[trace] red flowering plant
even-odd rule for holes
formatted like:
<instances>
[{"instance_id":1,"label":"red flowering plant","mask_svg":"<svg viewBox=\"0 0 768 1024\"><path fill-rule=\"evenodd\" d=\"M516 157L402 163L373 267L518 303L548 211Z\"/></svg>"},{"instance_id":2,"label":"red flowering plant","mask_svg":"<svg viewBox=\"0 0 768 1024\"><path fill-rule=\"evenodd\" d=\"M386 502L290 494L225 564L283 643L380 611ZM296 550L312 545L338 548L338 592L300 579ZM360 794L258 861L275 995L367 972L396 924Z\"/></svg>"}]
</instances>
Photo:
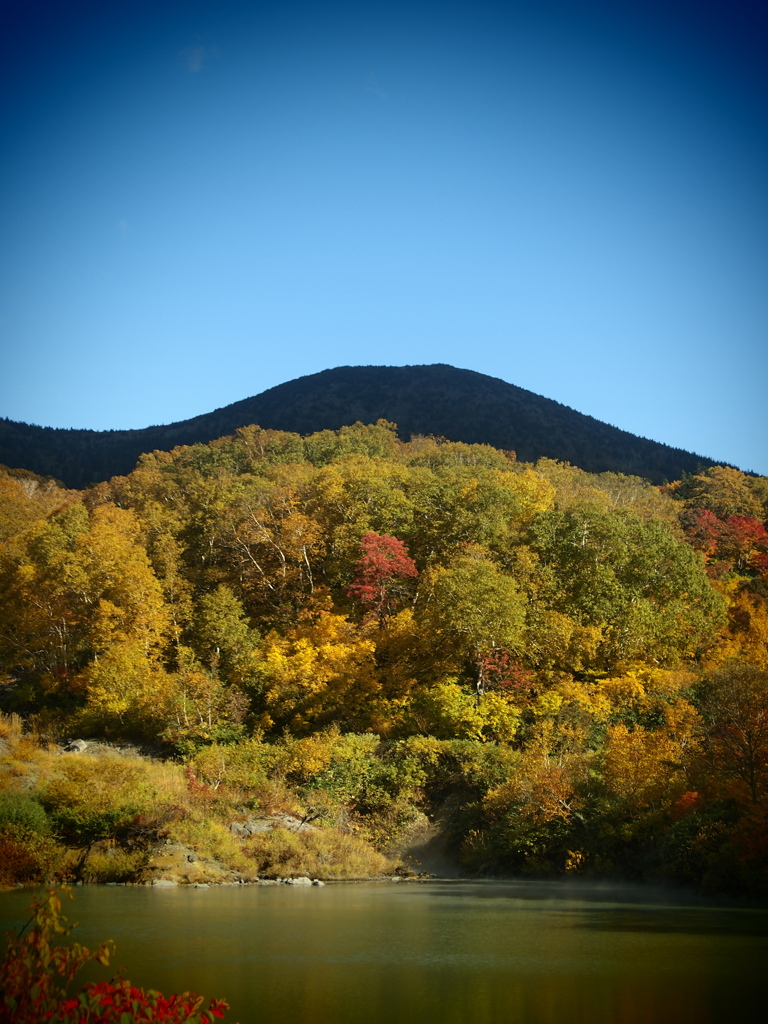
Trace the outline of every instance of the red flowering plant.
<instances>
[{"instance_id":1,"label":"red flowering plant","mask_svg":"<svg viewBox=\"0 0 768 1024\"><path fill-rule=\"evenodd\" d=\"M95 961L108 966L115 944L109 939L93 951L77 943L54 945L57 937L67 938L73 930L61 912L61 902L57 889L47 890L44 898L34 898L32 905L32 917L19 934L8 932L6 953L0 967L0 1024L151 1024L213 1024L230 1007L222 1000L211 999L207 1008L203 1009L204 997L190 993L176 994L166 997L157 991L137 988L119 973L109 981L87 984L77 992L69 991L76 975L87 963ZM63 890L71 899L71 891L64 886Z\"/></svg>"}]
</instances>

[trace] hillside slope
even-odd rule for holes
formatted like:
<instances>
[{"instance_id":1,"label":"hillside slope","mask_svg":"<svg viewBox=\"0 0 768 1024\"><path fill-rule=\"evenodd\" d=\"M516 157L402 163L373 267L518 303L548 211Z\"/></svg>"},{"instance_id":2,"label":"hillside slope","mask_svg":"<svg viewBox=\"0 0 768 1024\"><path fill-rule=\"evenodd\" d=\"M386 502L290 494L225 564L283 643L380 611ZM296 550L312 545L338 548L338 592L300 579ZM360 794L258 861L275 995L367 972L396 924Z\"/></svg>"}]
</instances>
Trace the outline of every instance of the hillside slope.
<instances>
[{"instance_id":1,"label":"hillside slope","mask_svg":"<svg viewBox=\"0 0 768 1024\"><path fill-rule=\"evenodd\" d=\"M521 461L532 461L543 456L570 462L590 472L612 471L643 476L658 484L714 464L713 460L631 434L534 393L486 375L441 364L400 367L376 366L340 367L296 379L220 409L174 424L121 431L62 430L0 419L0 463L56 477L70 487L81 487L131 471L140 453L213 440L247 424L305 434L362 421L368 423L383 418L396 423L403 439L419 434L443 436L450 440L487 444L515 452Z\"/></svg>"}]
</instances>

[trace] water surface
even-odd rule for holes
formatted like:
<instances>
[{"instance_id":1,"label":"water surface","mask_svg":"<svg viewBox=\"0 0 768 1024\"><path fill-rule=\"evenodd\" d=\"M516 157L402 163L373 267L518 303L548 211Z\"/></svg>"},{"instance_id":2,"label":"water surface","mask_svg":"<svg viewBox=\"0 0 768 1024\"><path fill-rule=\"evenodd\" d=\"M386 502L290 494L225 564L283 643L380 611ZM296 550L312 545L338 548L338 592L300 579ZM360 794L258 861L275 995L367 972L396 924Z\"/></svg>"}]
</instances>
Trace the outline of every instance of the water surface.
<instances>
[{"instance_id":1,"label":"water surface","mask_svg":"<svg viewBox=\"0 0 768 1024\"><path fill-rule=\"evenodd\" d=\"M768 951L768 910L713 905L639 889L554 883L432 882L424 884L358 884L315 887L153 888L79 887L64 912L80 923L76 938L90 946L109 936L117 942L116 963L125 965L133 983L170 992L188 989L227 998L239 1024L432 1024L720 1024L763 1019ZM2 930L23 919L31 894L19 891L0 895Z\"/></svg>"}]
</instances>

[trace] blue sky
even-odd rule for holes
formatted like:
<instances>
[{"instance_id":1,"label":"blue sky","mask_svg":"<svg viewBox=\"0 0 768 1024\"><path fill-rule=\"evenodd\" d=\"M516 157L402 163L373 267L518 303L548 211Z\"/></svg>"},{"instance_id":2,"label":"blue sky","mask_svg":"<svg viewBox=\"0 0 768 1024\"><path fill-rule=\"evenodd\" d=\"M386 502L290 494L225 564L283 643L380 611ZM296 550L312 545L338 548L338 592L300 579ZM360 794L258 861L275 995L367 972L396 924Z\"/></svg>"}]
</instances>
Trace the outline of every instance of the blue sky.
<instances>
[{"instance_id":1,"label":"blue sky","mask_svg":"<svg viewBox=\"0 0 768 1024\"><path fill-rule=\"evenodd\" d=\"M678 0L473 3L143 2L7 0L0 25L6 41L0 117L0 415L53 427L128 428L179 420L228 404L295 377L337 365L449 363L502 378L638 434L768 474L768 72L765 65L766 21L758 2L697 3Z\"/></svg>"}]
</instances>

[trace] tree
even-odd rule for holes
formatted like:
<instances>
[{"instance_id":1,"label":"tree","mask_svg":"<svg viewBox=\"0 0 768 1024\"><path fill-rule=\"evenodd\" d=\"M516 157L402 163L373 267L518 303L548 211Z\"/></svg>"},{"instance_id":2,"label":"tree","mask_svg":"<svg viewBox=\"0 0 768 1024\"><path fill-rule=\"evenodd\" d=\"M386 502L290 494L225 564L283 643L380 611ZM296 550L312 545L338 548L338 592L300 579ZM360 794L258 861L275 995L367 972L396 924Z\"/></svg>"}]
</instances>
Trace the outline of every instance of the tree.
<instances>
[{"instance_id":1,"label":"tree","mask_svg":"<svg viewBox=\"0 0 768 1024\"><path fill-rule=\"evenodd\" d=\"M417 607L421 620L435 635L438 646L445 645L461 659L470 659L475 665L477 694L483 695L486 685L485 672L486 658L496 650L515 652L521 647L525 618L525 602L513 579L501 570L480 548L472 547L446 567L434 567L425 574L422 589L424 596Z\"/></svg>"},{"instance_id":2,"label":"tree","mask_svg":"<svg viewBox=\"0 0 768 1024\"><path fill-rule=\"evenodd\" d=\"M734 660L762 666L768 664L768 600L759 594L754 594L732 581L727 586L730 598L727 629L723 631L711 659L719 662L724 662Z\"/></svg>"},{"instance_id":3,"label":"tree","mask_svg":"<svg viewBox=\"0 0 768 1024\"><path fill-rule=\"evenodd\" d=\"M31 528L17 543L8 545L0 562L0 615L5 625L0 642L0 655L7 668L56 684L69 678L117 645L129 645L134 655L155 663L168 639L170 623L162 592L143 546L139 524L132 512L107 503L89 511L81 504L74 504Z\"/></svg>"},{"instance_id":4,"label":"tree","mask_svg":"<svg viewBox=\"0 0 768 1024\"><path fill-rule=\"evenodd\" d=\"M55 509L74 502L78 497L76 492L61 489L54 481L20 470L10 470L0 464L0 543L23 531L35 522L44 518Z\"/></svg>"},{"instance_id":5,"label":"tree","mask_svg":"<svg viewBox=\"0 0 768 1024\"><path fill-rule=\"evenodd\" d=\"M306 465L295 467L277 466L270 479L262 477L242 487L224 514L226 529L217 543L226 560L226 572L230 579L238 581L250 613L263 616L267 621L280 622L295 616L297 610L314 592L319 564L327 542L320 524L308 509L304 491L316 471Z\"/></svg>"},{"instance_id":6,"label":"tree","mask_svg":"<svg viewBox=\"0 0 768 1024\"><path fill-rule=\"evenodd\" d=\"M173 676L167 673L155 657L149 657L140 640L126 640L113 643L78 675L76 683L86 694L86 716L89 725L95 725L110 735L127 735L152 739L163 728L175 700L177 687Z\"/></svg>"},{"instance_id":7,"label":"tree","mask_svg":"<svg viewBox=\"0 0 768 1024\"><path fill-rule=\"evenodd\" d=\"M687 509L679 516L689 543L704 553L708 560L720 561L720 573L732 569L743 574L748 568L760 571L761 559L768 550L768 534L762 522L753 516L732 515L722 522L708 509Z\"/></svg>"},{"instance_id":8,"label":"tree","mask_svg":"<svg viewBox=\"0 0 768 1024\"><path fill-rule=\"evenodd\" d=\"M552 609L570 616L580 625L602 627L604 634L598 663L605 667L651 656L656 662L671 662L698 656L713 640L717 627L725 618L725 601L713 588L707 576L702 555L677 539L667 523L655 519L646 523L624 509L604 513L587 506L541 513L532 524L532 547L544 568L549 570L550 592L541 594L541 601Z\"/></svg>"},{"instance_id":9,"label":"tree","mask_svg":"<svg viewBox=\"0 0 768 1024\"><path fill-rule=\"evenodd\" d=\"M754 517L733 515L728 518L723 525L723 534L720 544L723 554L734 562L737 571L742 572L750 565L755 555L768 552L768 533L762 523Z\"/></svg>"},{"instance_id":10,"label":"tree","mask_svg":"<svg viewBox=\"0 0 768 1024\"><path fill-rule=\"evenodd\" d=\"M379 687L375 674L375 643L343 616L331 611L329 601L319 606L303 611L296 626L286 630L282 636L275 632L269 634L264 641L262 661L265 683L266 725L286 726L294 733L306 733L319 726L336 722L358 731L368 727L375 710Z\"/></svg>"},{"instance_id":11,"label":"tree","mask_svg":"<svg viewBox=\"0 0 768 1024\"><path fill-rule=\"evenodd\" d=\"M250 628L241 602L228 586L221 585L211 592L204 594L197 600L191 628L192 646L202 662L229 682L242 686L255 685L257 676L254 660L254 653L260 639L258 632Z\"/></svg>"},{"instance_id":12,"label":"tree","mask_svg":"<svg viewBox=\"0 0 768 1024\"><path fill-rule=\"evenodd\" d=\"M762 519L765 513L762 501L748 476L733 467L713 466L695 475L686 477L680 482L671 486L669 490L676 499L683 500L689 508L708 509L723 521L733 515L744 516L752 516Z\"/></svg>"},{"instance_id":13,"label":"tree","mask_svg":"<svg viewBox=\"0 0 768 1024\"><path fill-rule=\"evenodd\" d=\"M689 543L697 550L701 551L708 557L714 556L722 537L723 531L723 524L714 513L707 509L685 509L680 515L680 520Z\"/></svg>"},{"instance_id":14,"label":"tree","mask_svg":"<svg viewBox=\"0 0 768 1024\"><path fill-rule=\"evenodd\" d=\"M444 562L457 555L469 544L480 545L503 558L519 542L521 531L527 528L536 514L552 507L555 489L545 478L530 468L517 471L484 465L447 464L432 471L422 468L408 485L413 507L414 525L407 537L411 550L424 562L438 559Z\"/></svg>"},{"instance_id":15,"label":"tree","mask_svg":"<svg viewBox=\"0 0 768 1024\"><path fill-rule=\"evenodd\" d=\"M408 591L408 581L417 578L419 573L404 544L394 536L369 532L362 536L360 542L361 555L356 563L354 580L347 592L349 597L358 599L368 613L377 619L381 628L397 603L402 602Z\"/></svg>"},{"instance_id":16,"label":"tree","mask_svg":"<svg viewBox=\"0 0 768 1024\"><path fill-rule=\"evenodd\" d=\"M665 729L647 730L637 724L631 731L623 721L608 727L605 746L601 756L601 772L603 783L609 794L634 815L650 807L655 808L667 804L686 789L686 780L679 741Z\"/></svg>"},{"instance_id":17,"label":"tree","mask_svg":"<svg viewBox=\"0 0 768 1024\"><path fill-rule=\"evenodd\" d=\"M737 791L745 788L752 803L757 803L768 787L768 670L754 665L732 662L723 665L704 680L699 691L699 704L708 727L704 750L704 762L715 775L735 783Z\"/></svg>"}]
</instances>

